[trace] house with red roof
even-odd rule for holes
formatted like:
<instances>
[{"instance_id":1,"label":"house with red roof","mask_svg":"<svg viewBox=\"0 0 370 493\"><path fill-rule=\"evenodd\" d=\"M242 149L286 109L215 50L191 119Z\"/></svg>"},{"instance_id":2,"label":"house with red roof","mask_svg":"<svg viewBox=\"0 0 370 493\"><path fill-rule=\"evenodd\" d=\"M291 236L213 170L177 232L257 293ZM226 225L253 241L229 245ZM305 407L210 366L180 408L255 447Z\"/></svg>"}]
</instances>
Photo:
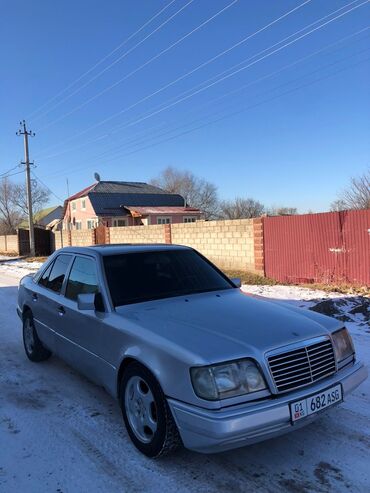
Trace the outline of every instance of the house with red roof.
<instances>
[{"instance_id":1,"label":"house with red roof","mask_svg":"<svg viewBox=\"0 0 370 493\"><path fill-rule=\"evenodd\" d=\"M63 218L63 229L91 229L100 224L112 227L193 222L201 218L201 210L194 208L188 207L183 197L178 194L169 193L155 186L141 182L103 181L99 181L66 199L64 203Z\"/></svg>"}]
</instances>

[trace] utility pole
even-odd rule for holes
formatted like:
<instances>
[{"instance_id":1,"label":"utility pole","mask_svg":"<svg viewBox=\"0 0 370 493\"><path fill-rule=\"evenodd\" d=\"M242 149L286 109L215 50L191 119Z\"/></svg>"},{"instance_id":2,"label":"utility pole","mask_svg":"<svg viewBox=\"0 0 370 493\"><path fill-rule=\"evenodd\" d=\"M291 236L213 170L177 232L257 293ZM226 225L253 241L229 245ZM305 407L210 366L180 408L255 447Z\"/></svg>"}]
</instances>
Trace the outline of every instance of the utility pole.
<instances>
[{"instance_id":1,"label":"utility pole","mask_svg":"<svg viewBox=\"0 0 370 493\"><path fill-rule=\"evenodd\" d=\"M26 122L23 120L20 124L21 128L17 131L17 136L24 135L24 162L21 162L21 164L25 165L26 177L27 202L28 214L29 231L30 253L31 256L35 256L35 248L34 225L33 221L32 200L31 180L30 173L30 168L31 164L29 160L29 155L28 136L35 136L35 133L31 131L27 131Z\"/></svg>"}]
</instances>

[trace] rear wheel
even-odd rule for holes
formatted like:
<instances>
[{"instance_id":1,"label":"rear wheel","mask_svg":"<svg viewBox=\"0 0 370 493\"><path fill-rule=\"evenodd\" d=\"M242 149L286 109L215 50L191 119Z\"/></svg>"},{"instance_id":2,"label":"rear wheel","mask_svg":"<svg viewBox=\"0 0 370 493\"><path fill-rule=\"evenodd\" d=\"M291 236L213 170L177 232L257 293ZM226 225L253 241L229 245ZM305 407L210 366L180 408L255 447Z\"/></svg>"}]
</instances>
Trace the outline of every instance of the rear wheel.
<instances>
[{"instance_id":1,"label":"rear wheel","mask_svg":"<svg viewBox=\"0 0 370 493\"><path fill-rule=\"evenodd\" d=\"M32 313L28 310L23 316L23 341L26 354L29 359L34 362L38 362L43 361L47 359L51 356L51 352L44 347L42 343L38 337L34 324Z\"/></svg>"},{"instance_id":2,"label":"rear wheel","mask_svg":"<svg viewBox=\"0 0 370 493\"><path fill-rule=\"evenodd\" d=\"M126 369L121 382L121 407L124 421L130 437L135 446L146 456L154 458L166 455L176 450L181 444L181 440L175 423L163 392L157 381L147 369L138 363L133 363Z\"/></svg>"}]
</instances>

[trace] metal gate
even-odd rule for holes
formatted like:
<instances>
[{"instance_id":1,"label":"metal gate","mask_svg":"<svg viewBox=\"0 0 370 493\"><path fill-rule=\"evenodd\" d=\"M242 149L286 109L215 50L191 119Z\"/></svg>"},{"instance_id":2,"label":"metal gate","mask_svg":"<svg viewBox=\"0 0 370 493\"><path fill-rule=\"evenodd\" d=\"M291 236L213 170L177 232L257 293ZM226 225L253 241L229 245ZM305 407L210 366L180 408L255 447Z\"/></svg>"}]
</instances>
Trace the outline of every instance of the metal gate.
<instances>
[{"instance_id":1,"label":"metal gate","mask_svg":"<svg viewBox=\"0 0 370 493\"><path fill-rule=\"evenodd\" d=\"M264 247L265 271L267 276L282 282L322 282L326 283L341 282L370 285L370 210L350 211L293 216L269 217L264 218Z\"/></svg>"},{"instance_id":2,"label":"metal gate","mask_svg":"<svg viewBox=\"0 0 370 493\"><path fill-rule=\"evenodd\" d=\"M47 256L51 254L51 232L52 231L34 227L35 247L35 252L36 256ZM30 253L29 234L29 230L23 229L19 229L18 232L19 254L22 255L27 255Z\"/></svg>"}]
</instances>

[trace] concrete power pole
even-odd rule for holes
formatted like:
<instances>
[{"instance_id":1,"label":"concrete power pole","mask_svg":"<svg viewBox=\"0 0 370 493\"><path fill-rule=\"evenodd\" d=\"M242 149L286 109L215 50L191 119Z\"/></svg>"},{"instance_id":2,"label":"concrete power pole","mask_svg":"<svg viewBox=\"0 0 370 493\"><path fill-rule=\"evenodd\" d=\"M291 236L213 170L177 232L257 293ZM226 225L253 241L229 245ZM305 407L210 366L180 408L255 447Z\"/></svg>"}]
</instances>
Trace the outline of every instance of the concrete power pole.
<instances>
[{"instance_id":1,"label":"concrete power pole","mask_svg":"<svg viewBox=\"0 0 370 493\"><path fill-rule=\"evenodd\" d=\"M30 251L30 255L35 257L35 246L34 225L33 221L32 200L31 178L30 175L30 164L34 164L29 162L29 156L28 137L36 135L31 131L27 131L26 124L24 120L20 123L21 127L17 134L18 135L24 135L24 154L25 158L24 162L21 163L25 165L26 177L27 203L28 213L29 233Z\"/></svg>"}]
</instances>

